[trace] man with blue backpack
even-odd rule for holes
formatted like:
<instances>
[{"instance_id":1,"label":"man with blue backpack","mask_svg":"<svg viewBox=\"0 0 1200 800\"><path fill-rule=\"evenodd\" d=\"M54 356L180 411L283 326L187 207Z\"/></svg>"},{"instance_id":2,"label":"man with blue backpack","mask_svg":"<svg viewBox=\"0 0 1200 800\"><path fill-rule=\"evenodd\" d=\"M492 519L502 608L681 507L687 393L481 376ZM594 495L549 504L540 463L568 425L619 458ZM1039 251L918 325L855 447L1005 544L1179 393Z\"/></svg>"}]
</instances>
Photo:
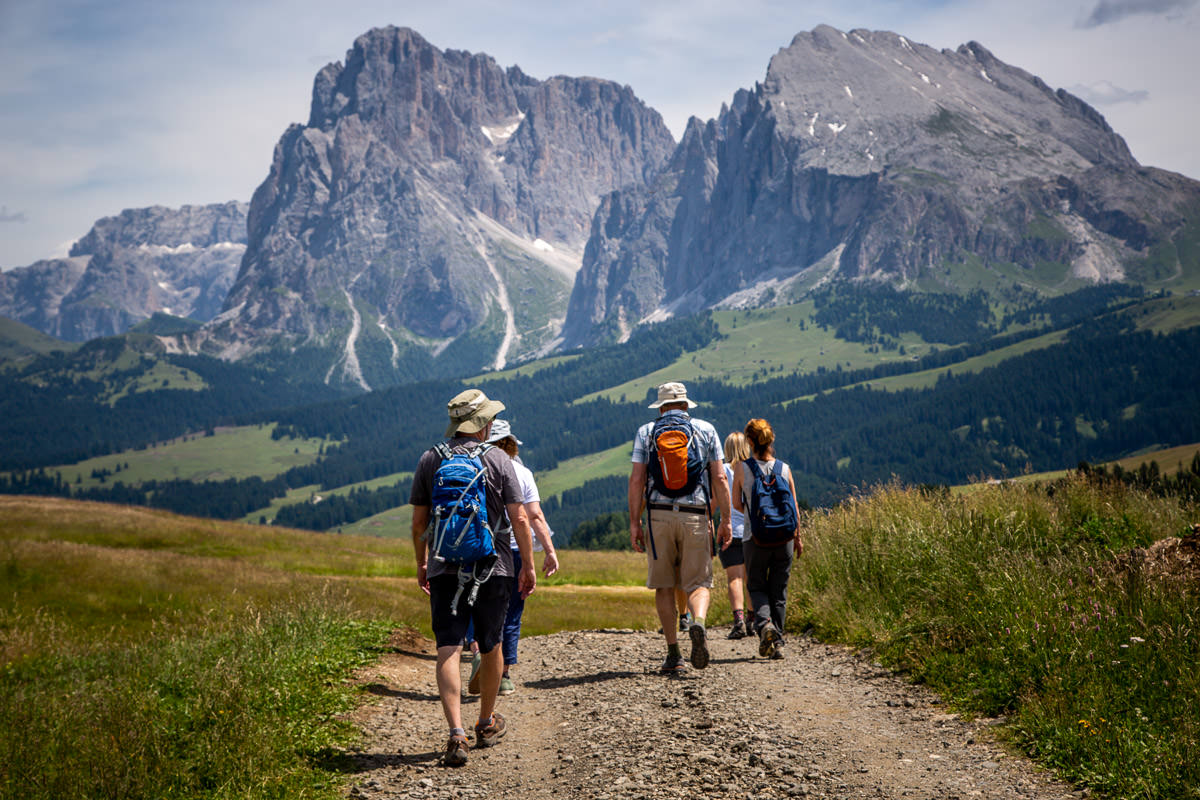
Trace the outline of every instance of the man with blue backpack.
<instances>
[{"instance_id":1,"label":"man with blue backpack","mask_svg":"<svg viewBox=\"0 0 1200 800\"><path fill-rule=\"evenodd\" d=\"M523 494L508 454L486 443L496 416L505 407L476 388L459 393L447 405L450 421L445 435L449 438L423 454L415 471L410 499L413 509L412 532L419 585L430 597L432 626L437 646L437 685L450 734L442 754L442 764L459 767L467 762L469 743L462 721L460 655L468 624L472 621L481 656L479 720L474 727L476 748L495 745L507 732L506 720L495 709L503 668L500 645L513 581L524 598L536 588L530 525L522 504ZM519 575L515 576L510 537L515 537L522 564Z\"/></svg>"},{"instance_id":2,"label":"man with blue backpack","mask_svg":"<svg viewBox=\"0 0 1200 800\"><path fill-rule=\"evenodd\" d=\"M675 587L683 588L693 619L688 631L691 642L690 663L699 670L709 665L705 619L713 580L710 504L714 499L721 512L719 536L722 548L727 547L732 537L729 488L723 466L723 450L715 428L710 423L690 416L688 411L697 405L688 398L683 383L667 382L657 388L657 400L648 407L659 410L659 418L640 427L635 436L628 493L631 539L634 551L648 553L647 587L655 590L655 600L668 650L660 671L666 674L680 674L686 670L677 640ZM643 530L641 515L646 508L647 524Z\"/></svg>"}]
</instances>

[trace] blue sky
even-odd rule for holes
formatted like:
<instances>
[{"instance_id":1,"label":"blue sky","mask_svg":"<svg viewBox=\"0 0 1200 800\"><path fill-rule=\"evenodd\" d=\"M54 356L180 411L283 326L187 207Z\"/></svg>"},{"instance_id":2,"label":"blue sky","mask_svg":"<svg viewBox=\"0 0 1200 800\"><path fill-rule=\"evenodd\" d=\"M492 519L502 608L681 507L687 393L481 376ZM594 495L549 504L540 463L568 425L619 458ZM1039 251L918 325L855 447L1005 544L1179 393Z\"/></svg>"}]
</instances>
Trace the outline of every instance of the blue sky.
<instances>
[{"instance_id":1,"label":"blue sky","mask_svg":"<svg viewBox=\"0 0 1200 800\"><path fill-rule=\"evenodd\" d=\"M602 2L443 0L322 0L208 0L198 3L163 0L0 0L0 268L8 269L62 253L98 219L134 207L248 200L268 171L274 145L289 122L306 122L313 76L324 64L342 59L358 34L389 23L413 28L438 47L490 53L502 66L517 65L532 76L591 75L629 84L643 100L660 111L677 138L689 116L712 118L735 91L763 78L770 57L797 34L823 23L842 29L889 30L940 49L978 40L998 57L1092 102L1144 163L1200 178L1200 45L1200 0L1007 0L869 0L853 4L832 0L609 0Z\"/></svg>"}]
</instances>

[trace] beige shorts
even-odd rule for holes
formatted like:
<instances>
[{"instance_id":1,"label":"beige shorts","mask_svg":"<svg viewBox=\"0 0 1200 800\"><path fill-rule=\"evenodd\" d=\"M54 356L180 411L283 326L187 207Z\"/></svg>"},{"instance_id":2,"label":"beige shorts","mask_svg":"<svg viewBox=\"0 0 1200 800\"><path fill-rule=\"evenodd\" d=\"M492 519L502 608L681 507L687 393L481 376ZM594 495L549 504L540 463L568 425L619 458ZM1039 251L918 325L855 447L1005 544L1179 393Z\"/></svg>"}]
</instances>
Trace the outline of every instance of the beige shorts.
<instances>
[{"instance_id":1,"label":"beige shorts","mask_svg":"<svg viewBox=\"0 0 1200 800\"><path fill-rule=\"evenodd\" d=\"M698 588L711 588L713 579L712 566L712 538L707 515L651 509L647 546L648 568L647 587L654 589L679 587L689 593Z\"/></svg>"}]
</instances>

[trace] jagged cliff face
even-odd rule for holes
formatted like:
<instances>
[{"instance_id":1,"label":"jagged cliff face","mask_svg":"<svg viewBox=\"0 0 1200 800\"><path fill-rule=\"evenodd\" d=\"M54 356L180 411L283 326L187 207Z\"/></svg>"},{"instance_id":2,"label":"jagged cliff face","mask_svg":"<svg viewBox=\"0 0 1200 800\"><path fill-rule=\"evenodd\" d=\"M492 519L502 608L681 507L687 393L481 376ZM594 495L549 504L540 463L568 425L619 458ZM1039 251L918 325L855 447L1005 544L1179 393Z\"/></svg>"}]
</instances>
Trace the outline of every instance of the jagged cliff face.
<instances>
[{"instance_id":1,"label":"jagged cliff face","mask_svg":"<svg viewBox=\"0 0 1200 800\"><path fill-rule=\"evenodd\" d=\"M254 195L249 216L249 248L223 313L191 343L232 358L266 348L316 348L327 381L368 386L386 385L447 360L464 369L494 366L549 346L559 333L570 288L599 198L616 189L644 184L665 161L675 144L659 115L639 101L629 88L590 78L535 80L514 67L504 71L487 55L438 50L410 29L386 28L360 36L344 62L327 66L316 77L309 123L290 127L278 144L269 176Z\"/></svg>"},{"instance_id":2,"label":"jagged cliff face","mask_svg":"<svg viewBox=\"0 0 1200 800\"><path fill-rule=\"evenodd\" d=\"M691 123L669 166L651 188L622 191L601 204L570 305L565 337L569 345L623 337L636 323L713 306L757 305L794 299L819 282L833 277L882 280L904 286L950 290L980 286L999 291L1014 284L1050 290L1109 280L1160 281L1194 268L1155 251L1196 235L1188 227L1200 200L1197 182L1138 165L1119 136L1084 102L996 59L978 43L939 52L892 33L859 31L846 33L825 27L798 36L772 59L765 80L752 91L741 91L715 122Z\"/></svg>"},{"instance_id":3,"label":"jagged cliff face","mask_svg":"<svg viewBox=\"0 0 1200 800\"><path fill-rule=\"evenodd\" d=\"M68 258L42 261L0 274L0 314L62 339L74 342L119 334L159 312L206 322L217 314L233 282L246 247L247 203L230 203L172 209L157 207L128 210L100 221L72 247Z\"/></svg>"}]
</instances>

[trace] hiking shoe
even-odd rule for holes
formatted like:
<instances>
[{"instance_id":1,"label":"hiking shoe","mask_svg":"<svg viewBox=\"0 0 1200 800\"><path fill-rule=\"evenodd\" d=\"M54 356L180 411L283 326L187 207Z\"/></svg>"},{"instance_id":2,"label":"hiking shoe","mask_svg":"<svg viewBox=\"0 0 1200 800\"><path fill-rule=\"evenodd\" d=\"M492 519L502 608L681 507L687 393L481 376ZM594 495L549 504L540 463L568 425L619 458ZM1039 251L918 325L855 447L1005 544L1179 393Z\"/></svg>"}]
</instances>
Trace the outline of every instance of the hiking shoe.
<instances>
[{"instance_id":1,"label":"hiking shoe","mask_svg":"<svg viewBox=\"0 0 1200 800\"><path fill-rule=\"evenodd\" d=\"M782 660L786 658L784 642L780 641L775 644L773 651L771 653L770 658L774 660Z\"/></svg>"},{"instance_id":2,"label":"hiking shoe","mask_svg":"<svg viewBox=\"0 0 1200 800\"><path fill-rule=\"evenodd\" d=\"M692 666L698 669L703 669L708 666L710 658L707 646L706 628L700 624L693 623L689 629L689 634L692 644L690 659Z\"/></svg>"},{"instance_id":3,"label":"hiking shoe","mask_svg":"<svg viewBox=\"0 0 1200 800\"><path fill-rule=\"evenodd\" d=\"M468 759L468 751L469 745L466 736L451 735L446 744L441 759L441 763L445 766L456 767L461 766L466 764Z\"/></svg>"},{"instance_id":4,"label":"hiking shoe","mask_svg":"<svg viewBox=\"0 0 1200 800\"><path fill-rule=\"evenodd\" d=\"M767 622L759 632L759 655L763 657L771 657L776 648L776 644L781 641L781 636L772 622Z\"/></svg>"},{"instance_id":5,"label":"hiking shoe","mask_svg":"<svg viewBox=\"0 0 1200 800\"><path fill-rule=\"evenodd\" d=\"M500 713L494 712L491 720L485 724L481 721L476 723L474 730L476 738L476 747L481 748L494 746L506 734L507 728L505 720Z\"/></svg>"},{"instance_id":6,"label":"hiking shoe","mask_svg":"<svg viewBox=\"0 0 1200 800\"><path fill-rule=\"evenodd\" d=\"M477 695L481 693L480 682L480 677L481 655L477 652L472 659L471 670L467 688L469 693L473 695Z\"/></svg>"},{"instance_id":7,"label":"hiking shoe","mask_svg":"<svg viewBox=\"0 0 1200 800\"><path fill-rule=\"evenodd\" d=\"M739 621L740 622L735 622L726 638L732 640L738 640L744 638L748 635L743 623Z\"/></svg>"},{"instance_id":8,"label":"hiking shoe","mask_svg":"<svg viewBox=\"0 0 1200 800\"><path fill-rule=\"evenodd\" d=\"M668 653L660 668L660 673L671 675L681 675L687 673L687 666L683 659L681 654L674 654Z\"/></svg>"},{"instance_id":9,"label":"hiking shoe","mask_svg":"<svg viewBox=\"0 0 1200 800\"><path fill-rule=\"evenodd\" d=\"M679 618L679 632L687 632L691 626L692 622L692 617L690 611L684 614L681 614Z\"/></svg>"},{"instance_id":10,"label":"hiking shoe","mask_svg":"<svg viewBox=\"0 0 1200 800\"><path fill-rule=\"evenodd\" d=\"M515 686L510 677L506 675L502 677L499 688L498 694L501 696L509 695L515 692Z\"/></svg>"}]
</instances>

